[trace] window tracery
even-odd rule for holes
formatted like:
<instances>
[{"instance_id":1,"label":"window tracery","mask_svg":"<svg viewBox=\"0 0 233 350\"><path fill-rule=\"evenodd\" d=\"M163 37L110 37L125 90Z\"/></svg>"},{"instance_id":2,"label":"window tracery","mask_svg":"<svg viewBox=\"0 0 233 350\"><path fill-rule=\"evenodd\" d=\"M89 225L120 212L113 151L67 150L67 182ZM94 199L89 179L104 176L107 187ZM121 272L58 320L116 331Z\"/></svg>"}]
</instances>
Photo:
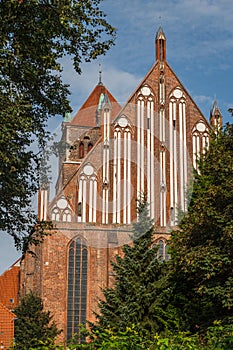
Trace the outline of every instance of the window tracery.
<instances>
[{"instance_id":1,"label":"window tracery","mask_svg":"<svg viewBox=\"0 0 233 350\"><path fill-rule=\"evenodd\" d=\"M165 260L166 261L170 259L170 256L168 251L169 245L167 241L163 239L159 239L159 241L157 243L158 248L157 255L158 260L164 261L162 260Z\"/></svg>"},{"instance_id":2,"label":"window tracery","mask_svg":"<svg viewBox=\"0 0 233 350\"><path fill-rule=\"evenodd\" d=\"M51 217L52 221L60 221L60 210L56 207L54 208L53 208Z\"/></svg>"},{"instance_id":3,"label":"window tracery","mask_svg":"<svg viewBox=\"0 0 233 350\"><path fill-rule=\"evenodd\" d=\"M80 236L70 243L68 250L68 270L67 293L67 341L71 340L74 335L77 335L79 339L78 340L82 342L84 337L80 332L80 326L81 324L85 326L86 322L87 295L87 282L88 254L86 242Z\"/></svg>"},{"instance_id":4,"label":"window tracery","mask_svg":"<svg viewBox=\"0 0 233 350\"><path fill-rule=\"evenodd\" d=\"M192 131L193 155L193 165L194 169L198 170L198 159L199 161L201 155L205 153L209 146L209 131L207 127L204 122L201 120L197 122Z\"/></svg>"}]
</instances>

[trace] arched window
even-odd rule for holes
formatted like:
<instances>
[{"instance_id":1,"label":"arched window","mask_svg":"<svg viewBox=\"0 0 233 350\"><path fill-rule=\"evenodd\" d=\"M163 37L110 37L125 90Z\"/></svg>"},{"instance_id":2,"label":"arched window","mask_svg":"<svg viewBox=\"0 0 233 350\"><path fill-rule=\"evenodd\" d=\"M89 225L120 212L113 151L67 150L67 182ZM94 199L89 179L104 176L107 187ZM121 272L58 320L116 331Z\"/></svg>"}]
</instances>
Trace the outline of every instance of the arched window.
<instances>
[{"instance_id":1,"label":"arched window","mask_svg":"<svg viewBox=\"0 0 233 350\"><path fill-rule=\"evenodd\" d=\"M56 206L52 211L52 219L51 217L52 221L60 221L60 212L58 208Z\"/></svg>"},{"instance_id":2,"label":"arched window","mask_svg":"<svg viewBox=\"0 0 233 350\"><path fill-rule=\"evenodd\" d=\"M93 144L92 143L88 143L88 152L93 148Z\"/></svg>"},{"instance_id":3,"label":"arched window","mask_svg":"<svg viewBox=\"0 0 233 350\"><path fill-rule=\"evenodd\" d=\"M168 252L168 248L169 246L167 242L161 239L161 240L158 241L157 246L158 244L157 258L162 261L165 260L166 260L166 261L170 259L170 256Z\"/></svg>"},{"instance_id":4,"label":"arched window","mask_svg":"<svg viewBox=\"0 0 233 350\"><path fill-rule=\"evenodd\" d=\"M87 274L88 258L87 247L85 242L82 238L78 238L72 241L69 247L68 256L68 282L67 305L67 341L70 341L76 334L79 342L83 342L86 339L80 333L80 324L85 326L86 322L87 295Z\"/></svg>"},{"instance_id":5,"label":"arched window","mask_svg":"<svg viewBox=\"0 0 233 350\"><path fill-rule=\"evenodd\" d=\"M84 144L82 141L79 145L79 158L84 158Z\"/></svg>"},{"instance_id":6,"label":"arched window","mask_svg":"<svg viewBox=\"0 0 233 350\"><path fill-rule=\"evenodd\" d=\"M163 260L164 250L164 244L163 240L159 240L158 245L158 250L157 255L159 260Z\"/></svg>"},{"instance_id":7,"label":"arched window","mask_svg":"<svg viewBox=\"0 0 233 350\"><path fill-rule=\"evenodd\" d=\"M62 221L65 222L71 222L71 212L69 208L67 208L63 211L62 216Z\"/></svg>"}]
</instances>

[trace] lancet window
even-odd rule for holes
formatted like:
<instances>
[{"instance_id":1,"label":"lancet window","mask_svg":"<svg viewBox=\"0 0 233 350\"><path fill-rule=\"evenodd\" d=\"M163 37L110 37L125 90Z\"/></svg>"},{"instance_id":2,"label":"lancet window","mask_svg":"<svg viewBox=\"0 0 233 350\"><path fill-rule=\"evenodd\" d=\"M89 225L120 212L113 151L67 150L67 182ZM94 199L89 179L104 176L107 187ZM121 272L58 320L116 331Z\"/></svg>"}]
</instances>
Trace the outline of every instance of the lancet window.
<instances>
[{"instance_id":1,"label":"lancet window","mask_svg":"<svg viewBox=\"0 0 233 350\"><path fill-rule=\"evenodd\" d=\"M78 181L78 195L77 214L78 222L96 222L97 204L97 180L96 173L93 167L90 163L86 163L83 168Z\"/></svg>"},{"instance_id":2,"label":"lancet window","mask_svg":"<svg viewBox=\"0 0 233 350\"><path fill-rule=\"evenodd\" d=\"M158 246L157 257L159 260L166 260L166 261L170 259L170 254L169 256L168 249L169 245L168 245L167 241L166 241L162 239L160 239L157 243Z\"/></svg>"},{"instance_id":3,"label":"lancet window","mask_svg":"<svg viewBox=\"0 0 233 350\"><path fill-rule=\"evenodd\" d=\"M60 221L60 210L56 207L54 208L53 208L51 217L52 221Z\"/></svg>"},{"instance_id":4,"label":"lancet window","mask_svg":"<svg viewBox=\"0 0 233 350\"><path fill-rule=\"evenodd\" d=\"M78 237L77 239L72 241L69 246L68 251L68 270L67 293L67 341L71 340L73 336L77 336L79 341L84 341L83 337L80 333L80 324L85 325L86 321L87 297L87 280L88 258L88 254L86 242L82 238Z\"/></svg>"},{"instance_id":5,"label":"lancet window","mask_svg":"<svg viewBox=\"0 0 233 350\"><path fill-rule=\"evenodd\" d=\"M193 165L194 169L198 170L198 159L199 161L201 155L205 153L206 149L208 149L209 145L209 132L207 127L203 121L200 121L194 126L192 134L193 148Z\"/></svg>"}]
</instances>

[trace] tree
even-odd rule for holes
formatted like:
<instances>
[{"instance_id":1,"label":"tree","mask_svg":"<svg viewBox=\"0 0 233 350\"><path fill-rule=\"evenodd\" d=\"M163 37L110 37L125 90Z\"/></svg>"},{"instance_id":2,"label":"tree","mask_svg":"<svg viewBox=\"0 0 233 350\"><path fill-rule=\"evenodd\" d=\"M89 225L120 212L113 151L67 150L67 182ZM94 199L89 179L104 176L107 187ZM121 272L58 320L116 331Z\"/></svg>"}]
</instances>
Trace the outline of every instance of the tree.
<instances>
[{"instance_id":1,"label":"tree","mask_svg":"<svg viewBox=\"0 0 233 350\"><path fill-rule=\"evenodd\" d=\"M41 298L31 292L24 297L20 302L19 306L15 310L14 312L17 318L15 324L15 348L18 350L31 349L35 348L37 349L41 348L42 350L45 345L49 349L55 348L54 343L55 339L60 332L56 325L53 321L49 311L43 311L43 304Z\"/></svg>"},{"instance_id":2,"label":"tree","mask_svg":"<svg viewBox=\"0 0 233 350\"><path fill-rule=\"evenodd\" d=\"M115 30L106 20L104 14L99 7L101 0L66 0L62 1L44 0L1 0L0 5L0 19L1 23L0 34L0 172L0 230L7 230L9 234L13 236L16 246L20 247L25 232L32 230L35 219L30 207L31 196L35 193L38 187L38 172L42 151L45 145L47 137L46 126L48 118L57 115L62 115L71 110L68 99L69 92L68 87L62 81L62 71L61 58L65 55L70 55L77 73L81 72L80 65L82 61L89 61L106 52L114 42ZM31 151L33 146L35 151Z\"/></svg>"},{"instance_id":3,"label":"tree","mask_svg":"<svg viewBox=\"0 0 233 350\"><path fill-rule=\"evenodd\" d=\"M196 174L191 203L187 214L173 235L170 246L172 258L173 272L170 283L173 288L173 301L175 306L181 309L186 328L192 331L203 330L212 325L215 320L220 320L224 324L232 322L233 299L233 125L228 124L221 133L212 136L209 150L200 161L200 175Z\"/></svg>"},{"instance_id":4,"label":"tree","mask_svg":"<svg viewBox=\"0 0 233 350\"><path fill-rule=\"evenodd\" d=\"M161 310L159 305L155 303L158 291L161 287L163 283L163 263L157 259L157 246L153 244L154 228L148 214L148 205L144 197L138 204L138 222L133 224L132 245L124 245L122 251L124 257L117 255L115 260L112 264L113 271L115 275L115 279L113 288L108 288L103 291L105 300L99 302L100 313L98 316L97 328L105 328L109 327L113 330L121 331L125 331L128 326L134 324L136 330L151 334L155 333L158 329L166 327L166 317L161 317Z\"/></svg>"}]
</instances>

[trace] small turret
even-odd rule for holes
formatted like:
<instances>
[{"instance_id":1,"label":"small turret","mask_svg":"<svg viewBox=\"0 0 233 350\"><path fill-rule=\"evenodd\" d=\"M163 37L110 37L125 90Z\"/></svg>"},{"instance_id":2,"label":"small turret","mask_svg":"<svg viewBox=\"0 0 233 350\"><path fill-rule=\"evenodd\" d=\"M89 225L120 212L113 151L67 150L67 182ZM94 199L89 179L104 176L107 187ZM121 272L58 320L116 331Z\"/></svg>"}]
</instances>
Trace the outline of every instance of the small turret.
<instances>
[{"instance_id":1,"label":"small turret","mask_svg":"<svg viewBox=\"0 0 233 350\"><path fill-rule=\"evenodd\" d=\"M217 102L215 98L212 109L210 111L210 123L212 127L218 131L222 128L222 115L217 104Z\"/></svg>"},{"instance_id":2,"label":"small turret","mask_svg":"<svg viewBox=\"0 0 233 350\"><path fill-rule=\"evenodd\" d=\"M161 26L160 26L156 34L155 45L156 43L156 60L162 61L166 61L166 39L165 35Z\"/></svg>"}]
</instances>

